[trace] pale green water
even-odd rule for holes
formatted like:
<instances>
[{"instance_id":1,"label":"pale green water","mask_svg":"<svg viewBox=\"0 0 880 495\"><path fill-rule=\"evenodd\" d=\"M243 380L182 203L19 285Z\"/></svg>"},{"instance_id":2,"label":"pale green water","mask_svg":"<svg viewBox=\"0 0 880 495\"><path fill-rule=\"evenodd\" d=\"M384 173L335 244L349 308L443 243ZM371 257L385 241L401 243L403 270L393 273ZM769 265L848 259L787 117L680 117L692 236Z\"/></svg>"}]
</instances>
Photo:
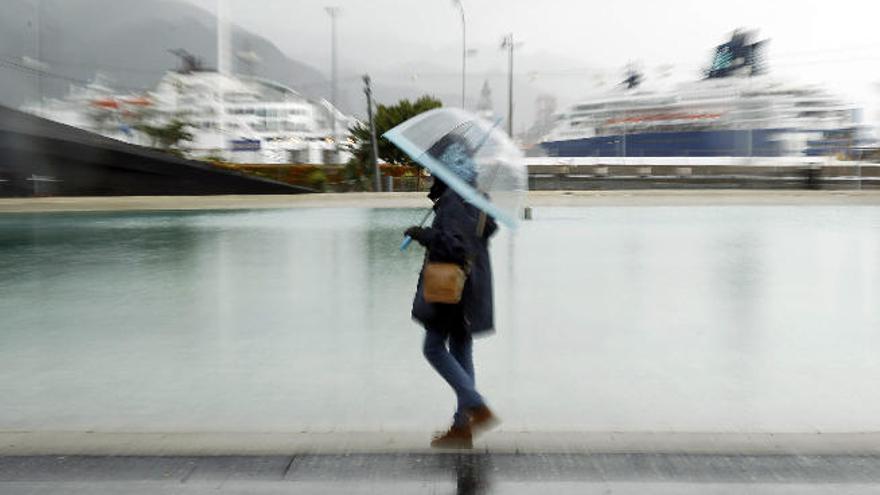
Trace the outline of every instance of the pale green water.
<instances>
[{"instance_id":1,"label":"pale green water","mask_svg":"<svg viewBox=\"0 0 880 495\"><path fill-rule=\"evenodd\" d=\"M453 395L420 357L421 329L409 320L409 305L422 254L416 248L403 255L397 249L402 229L420 219L420 210L295 209L291 210L173 213L0 215L0 429L127 430L410 430L443 426L453 407ZM501 234L493 244L498 335L477 342L476 358L479 387L504 417L506 429L831 431L880 429L880 403L875 390L880 371L880 208L868 207L612 207L606 208L539 208L514 238Z\"/></svg>"}]
</instances>

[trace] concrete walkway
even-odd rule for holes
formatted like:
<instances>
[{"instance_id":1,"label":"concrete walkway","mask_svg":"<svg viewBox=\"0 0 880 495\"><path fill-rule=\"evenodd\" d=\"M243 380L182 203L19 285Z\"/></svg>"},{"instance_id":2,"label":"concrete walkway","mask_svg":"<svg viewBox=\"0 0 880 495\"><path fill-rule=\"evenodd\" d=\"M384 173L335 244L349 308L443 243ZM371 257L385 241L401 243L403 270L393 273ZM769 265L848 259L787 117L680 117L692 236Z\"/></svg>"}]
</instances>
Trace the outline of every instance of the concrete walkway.
<instances>
[{"instance_id":1,"label":"concrete walkway","mask_svg":"<svg viewBox=\"0 0 880 495\"><path fill-rule=\"evenodd\" d=\"M88 455L109 456L136 456L305 455L435 453L428 445L430 432L311 432L289 433L265 432L73 432L39 431L26 432L0 431L0 456ZM880 433L781 433L595 432L523 432L500 431L490 433L476 440L473 452L497 454L549 454L572 455L617 454L729 455L841 455L880 456Z\"/></svg>"},{"instance_id":2,"label":"concrete walkway","mask_svg":"<svg viewBox=\"0 0 880 495\"><path fill-rule=\"evenodd\" d=\"M172 457L102 457L74 456L0 457L0 493L6 495L56 493L75 494L131 493L135 494L272 493L323 494L339 493L368 494L454 493L459 494L503 494L532 493L548 494L615 493L663 494L668 493L836 493L876 493L880 488L880 457L847 455L827 456L782 455L772 456L734 455L617 454L333 454L321 455Z\"/></svg>"},{"instance_id":3,"label":"concrete walkway","mask_svg":"<svg viewBox=\"0 0 880 495\"><path fill-rule=\"evenodd\" d=\"M859 494L880 492L880 433L753 433L493 432L478 440L473 451L442 451L426 449L428 433L351 432L299 433L235 433L13 432L0 432L0 493L5 495L30 494L202 494L206 493L389 494L509 494L674 493Z\"/></svg>"}]
</instances>

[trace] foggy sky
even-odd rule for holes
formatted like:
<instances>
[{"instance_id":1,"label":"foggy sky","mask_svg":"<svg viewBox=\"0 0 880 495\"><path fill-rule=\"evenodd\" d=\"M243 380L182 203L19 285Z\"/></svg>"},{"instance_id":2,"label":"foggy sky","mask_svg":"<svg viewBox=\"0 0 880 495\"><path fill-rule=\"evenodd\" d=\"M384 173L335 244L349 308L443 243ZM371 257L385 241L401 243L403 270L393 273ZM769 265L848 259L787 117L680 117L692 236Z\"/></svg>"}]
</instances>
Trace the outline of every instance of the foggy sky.
<instances>
[{"instance_id":1,"label":"foggy sky","mask_svg":"<svg viewBox=\"0 0 880 495\"><path fill-rule=\"evenodd\" d=\"M694 79L708 63L711 51L732 30L739 27L758 29L762 38L769 38L768 61L772 73L798 82L821 83L860 103L876 96L880 70L880 2L860 0L738 0L730 3L706 0L639 0L598 2L585 0L463 0L468 26L468 46L479 50L470 60L468 90L474 98L487 74L503 75L507 60L498 46L503 35L510 31L521 42L515 71L520 83L534 86L536 91L556 94L563 105L597 90L599 80L616 83L628 61L640 63L650 79L656 67L671 65L674 80ZM389 84L416 84L430 91L450 92L460 80L461 28L459 13L451 0L230 0L232 22L267 37L288 55L329 74L330 22L323 8L328 5L340 6L343 12L338 21L341 84L357 84L357 75L367 72ZM213 12L217 0L187 0ZM495 86L495 100L507 97L502 83Z\"/></svg>"}]
</instances>

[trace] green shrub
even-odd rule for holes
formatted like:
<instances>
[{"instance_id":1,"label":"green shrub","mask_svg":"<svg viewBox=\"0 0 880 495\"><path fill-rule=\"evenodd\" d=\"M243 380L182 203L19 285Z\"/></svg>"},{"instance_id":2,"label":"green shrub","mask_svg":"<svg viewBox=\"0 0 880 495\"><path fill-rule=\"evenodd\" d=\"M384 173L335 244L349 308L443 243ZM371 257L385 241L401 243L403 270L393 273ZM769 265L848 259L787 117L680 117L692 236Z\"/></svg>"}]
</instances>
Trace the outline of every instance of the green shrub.
<instances>
[{"instance_id":1,"label":"green shrub","mask_svg":"<svg viewBox=\"0 0 880 495\"><path fill-rule=\"evenodd\" d=\"M321 191L325 190L327 183L327 176L321 169L317 169L310 172L307 177L307 181L309 185L313 188Z\"/></svg>"}]
</instances>

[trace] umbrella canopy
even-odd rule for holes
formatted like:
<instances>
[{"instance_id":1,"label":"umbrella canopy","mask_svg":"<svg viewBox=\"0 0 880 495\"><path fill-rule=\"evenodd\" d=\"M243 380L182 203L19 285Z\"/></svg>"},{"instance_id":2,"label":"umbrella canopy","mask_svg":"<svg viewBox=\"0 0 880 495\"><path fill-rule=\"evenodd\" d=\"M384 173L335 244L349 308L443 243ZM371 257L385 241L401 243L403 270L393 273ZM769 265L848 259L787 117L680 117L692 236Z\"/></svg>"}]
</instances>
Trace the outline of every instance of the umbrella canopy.
<instances>
[{"instance_id":1,"label":"umbrella canopy","mask_svg":"<svg viewBox=\"0 0 880 495\"><path fill-rule=\"evenodd\" d=\"M439 108L420 114L386 132L383 136L453 189L465 200L512 228L516 228L527 186L527 173L522 152L496 125L464 110L453 108Z\"/></svg>"}]
</instances>

